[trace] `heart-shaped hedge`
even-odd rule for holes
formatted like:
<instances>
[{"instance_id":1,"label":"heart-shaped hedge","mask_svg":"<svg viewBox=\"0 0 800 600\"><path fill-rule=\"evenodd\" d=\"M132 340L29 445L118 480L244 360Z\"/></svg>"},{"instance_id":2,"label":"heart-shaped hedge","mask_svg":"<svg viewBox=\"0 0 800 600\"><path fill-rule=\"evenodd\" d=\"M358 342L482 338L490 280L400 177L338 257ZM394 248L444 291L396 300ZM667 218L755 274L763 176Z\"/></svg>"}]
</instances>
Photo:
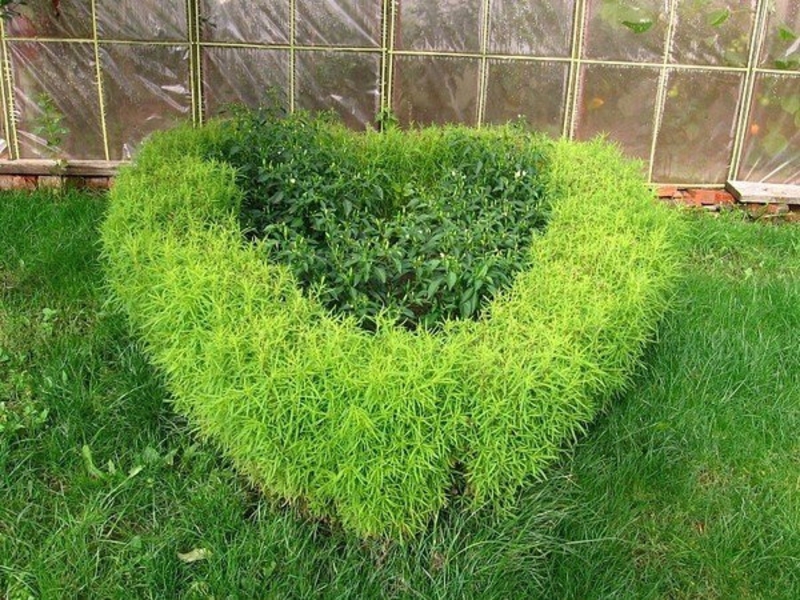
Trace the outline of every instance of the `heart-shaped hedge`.
<instances>
[{"instance_id":1,"label":"heart-shaped hedge","mask_svg":"<svg viewBox=\"0 0 800 600\"><path fill-rule=\"evenodd\" d=\"M639 164L623 159L617 149L599 140L590 143L554 142L544 145L544 188L553 210L546 233L531 243L528 268L517 274L509 288L491 300L479 320L449 320L435 333L383 324L373 334L358 328L355 318L333 315L300 289L288 267L266 261L261 245L244 241L238 218L242 196L232 167L211 159L227 129L214 123L198 129L182 128L152 137L133 165L122 170L114 186L102 235L109 279L114 295L143 339L153 362L163 371L176 406L202 434L212 440L252 482L271 496L299 502L313 515L333 517L360 536L383 535L400 537L420 530L445 503L455 478L463 479L474 504L511 505L520 485L540 475L567 441L577 435L610 396L625 385L666 304L678 268L680 220L675 212L657 203L643 181Z\"/></svg>"}]
</instances>

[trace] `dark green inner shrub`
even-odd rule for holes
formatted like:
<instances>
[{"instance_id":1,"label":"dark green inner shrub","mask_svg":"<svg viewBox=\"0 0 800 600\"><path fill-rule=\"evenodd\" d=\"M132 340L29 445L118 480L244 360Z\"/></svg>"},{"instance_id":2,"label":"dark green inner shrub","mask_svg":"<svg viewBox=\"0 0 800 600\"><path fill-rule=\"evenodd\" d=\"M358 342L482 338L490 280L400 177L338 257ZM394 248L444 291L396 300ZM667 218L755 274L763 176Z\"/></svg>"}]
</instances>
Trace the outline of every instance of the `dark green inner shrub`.
<instances>
[{"instance_id":1,"label":"dark green inner shrub","mask_svg":"<svg viewBox=\"0 0 800 600\"><path fill-rule=\"evenodd\" d=\"M352 133L328 117L316 117L302 113L286 116L265 109L238 113L226 126L232 129L212 156L237 167L244 198L240 221L248 237L264 239L271 259L287 264L305 291L312 293L329 309L355 315L362 326L370 330L381 313L410 329L422 326L431 330L446 319L476 317L487 300L506 286L524 266L533 234L546 226L547 212L541 175L544 169L544 140L513 127L478 131L459 126L406 132L391 128L383 132Z\"/></svg>"}]
</instances>

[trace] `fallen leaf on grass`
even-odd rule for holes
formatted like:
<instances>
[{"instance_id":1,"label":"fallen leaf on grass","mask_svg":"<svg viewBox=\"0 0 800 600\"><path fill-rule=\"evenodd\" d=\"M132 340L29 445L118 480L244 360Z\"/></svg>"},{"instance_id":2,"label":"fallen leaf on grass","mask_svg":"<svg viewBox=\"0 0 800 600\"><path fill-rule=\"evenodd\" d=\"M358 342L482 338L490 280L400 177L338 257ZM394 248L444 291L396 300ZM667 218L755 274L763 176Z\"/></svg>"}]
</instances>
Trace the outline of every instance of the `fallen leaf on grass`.
<instances>
[{"instance_id":1,"label":"fallen leaf on grass","mask_svg":"<svg viewBox=\"0 0 800 600\"><path fill-rule=\"evenodd\" d=\"M203 548L196 548L186 553L177 553L177 557L183 562L189 564L200 561L209 559L212 554L210 550Z\"/></svg>"},{"instance_id":2,"label":"fallen leaf on grass","mask_svg":"<svg viewBox=\"0 0 800 600\"><path fill-rule=\"evenodd\" d=\"M698 521L694 523L694 527L698 534L703 535L706 531L706 527L705 523L701 521Z\"/></svg>"},{"instance_id":3,"label":"fallen leaf on grass","mask_svg":"<svg viewBox=\"0 0 800 600\"><path fill-rule=\"evenodd\" d=\"M91 477L97 479L105 479L105 474L97 468L94 462L92 452L88 445L84 444L82 447L81 452L87 473Z\"/></svg>"}]
</instances>

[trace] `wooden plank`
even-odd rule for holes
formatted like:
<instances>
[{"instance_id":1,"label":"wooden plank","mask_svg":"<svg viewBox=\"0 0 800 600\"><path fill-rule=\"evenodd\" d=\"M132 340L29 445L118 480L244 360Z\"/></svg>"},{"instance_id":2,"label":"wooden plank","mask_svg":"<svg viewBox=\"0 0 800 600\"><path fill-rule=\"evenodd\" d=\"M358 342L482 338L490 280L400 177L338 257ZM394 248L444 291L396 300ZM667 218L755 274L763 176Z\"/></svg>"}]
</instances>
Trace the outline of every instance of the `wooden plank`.
<instances>
[{"instance_id":1,"label":"wooden plank","mask_svg":"<svg viewBox=\"0 0 800 600\"><path fill-rule=\"evenodd\" d=\"M39 159L21 159L17 160L0 160L0 175L58 175L92 177L110 177L115 176L120 165L127 164L123 161L111 161L77 160L62 161Z\"/></svg>"},{"instance_id":2,"label":"wooden plank","mask_svg":"<svg viewBox=\"0 0 800 600\"><path fill-rule=\"evenodd\" d=\"M791 204L796 204L800 205L800 185L761 183L756 182L734 181L727 181L726 188L739 202L746 203Z\"/></svg>"}]
</instances>

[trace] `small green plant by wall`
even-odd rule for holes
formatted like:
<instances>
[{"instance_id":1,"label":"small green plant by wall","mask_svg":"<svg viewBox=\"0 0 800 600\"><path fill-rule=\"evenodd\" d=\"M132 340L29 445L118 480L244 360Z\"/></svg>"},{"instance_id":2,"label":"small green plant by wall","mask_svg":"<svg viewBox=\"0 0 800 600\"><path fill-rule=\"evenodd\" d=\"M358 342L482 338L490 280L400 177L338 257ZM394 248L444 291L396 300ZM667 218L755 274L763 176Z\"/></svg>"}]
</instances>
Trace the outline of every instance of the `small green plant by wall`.
<instances>
[{"instance_id":1,"label":"small green plant by wall","mask_svg":"<svg viewBox=\"0 0 800 600\"><path fill-rule=\"evenodd\" d=\"M48 158L54 158L59 155L64 138L70 133L64 123L64 115L59 109L51 95L45 92L34 95L34 103L39 112L33 121L32 132L45 142L45 152Z\"/></svg>"}]
</instances>

